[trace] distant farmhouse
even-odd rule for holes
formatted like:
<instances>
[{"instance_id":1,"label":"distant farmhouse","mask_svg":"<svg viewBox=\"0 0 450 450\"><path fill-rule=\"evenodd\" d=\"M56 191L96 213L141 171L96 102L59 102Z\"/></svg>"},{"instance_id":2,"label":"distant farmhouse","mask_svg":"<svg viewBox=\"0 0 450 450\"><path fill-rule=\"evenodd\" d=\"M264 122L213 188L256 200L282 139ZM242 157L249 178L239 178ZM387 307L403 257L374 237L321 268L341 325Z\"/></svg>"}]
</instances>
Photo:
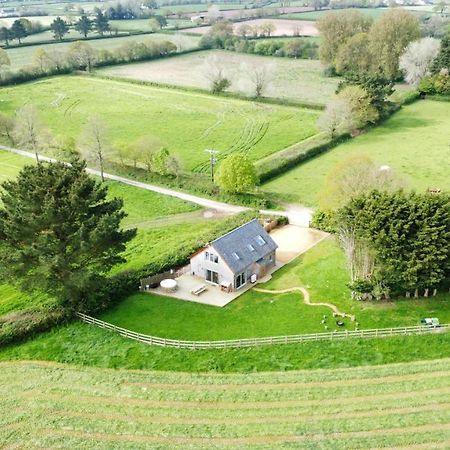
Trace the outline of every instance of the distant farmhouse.
<instances>
[{"instance_id":1,"label":"distant farmhouse","mask_svg":"<svg viewBox=\"0 0 450 450\"><path fill-rule=\"evenodd\" d=\"M191 275L202 278L208 282L219 286L223 289L229 291L238 290L247 284L265 276L276 263L276 255L277 245L256 219L237 228L212 242L204 248L192 256L190 261Z\"/></svg>"}]
</instances>

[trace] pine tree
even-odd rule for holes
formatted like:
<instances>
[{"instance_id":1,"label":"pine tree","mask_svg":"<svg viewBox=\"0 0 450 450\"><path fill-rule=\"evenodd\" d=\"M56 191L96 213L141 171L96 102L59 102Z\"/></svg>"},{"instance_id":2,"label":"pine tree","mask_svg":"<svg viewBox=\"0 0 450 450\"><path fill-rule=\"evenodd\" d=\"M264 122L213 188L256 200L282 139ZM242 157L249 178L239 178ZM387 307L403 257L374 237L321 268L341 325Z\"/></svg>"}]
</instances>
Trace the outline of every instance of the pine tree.
<instances>
[{"instance_id":1,"label":"pine tree","mask_svg":"<svg viewBox=\"0 0 450 450\"><path fill-rule=\"evenodd\" d=\"M82 15L78 20L75 25L75 30L79 32L81 34L86 38L90 31L92 31L93 25L93 24L92 20L87 17L86 15Z\"/></svg>"},{"instance_id":2,"label":"pine tree","mask_svg":"<svg viewBox=\"0 0 450 450\"><path fill-rule=\"evenodd\" d=\"M58 17L51 23L50 27L53 33L55 39L62 40L64 36L65 35L69 32L69 28L67 23L62 19Z\"/></svg>"},{"instance_id":3,"label":"pine tree","mask_svg":"<svg viewBox=\"0 0 450 450\"><path fill-rule=\"evenodd\" d=\"M24 167L15 180L3 182L0 198L0 241L0 276L4 279L17 283L25 290L44 290L60 298L61 304L69 308L82 308L87 293L98 284L113 265L123 261L121 255L127 242L135 236L136 230L120 230L120 222L125 216L122 199L107 199L107 188L88 175L85 170L85 162L75 158L70 165L59 163L42 163Z\"/></svg>"}]
</instances>

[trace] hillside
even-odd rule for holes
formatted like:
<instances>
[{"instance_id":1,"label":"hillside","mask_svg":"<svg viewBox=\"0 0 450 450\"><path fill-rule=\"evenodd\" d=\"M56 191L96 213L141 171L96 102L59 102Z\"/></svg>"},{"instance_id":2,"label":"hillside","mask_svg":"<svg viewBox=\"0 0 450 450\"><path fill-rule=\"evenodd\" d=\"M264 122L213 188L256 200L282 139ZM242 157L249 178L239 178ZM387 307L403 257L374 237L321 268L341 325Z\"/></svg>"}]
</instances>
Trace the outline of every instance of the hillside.
<instances>
[{"instance_id":1,"label":"hillside","mask_svg":"<svg viewBox=\"0 0 450 450\"><path fill-rule=\"evenodd\" d=\"M450 443L450 405L448 401L450 392L450 359L391 365L367 368L304 371L287 373L224 375L178 374L85 368L42 362L6 362L1 364L0 376L2 389L2 410L10 413L2 416L0 438L3 443L24 448L61 446L83 448L156 448L160 449L187 448L293 448L297 449L392 448L447 448Z\"/></svg>"}]
</instances>

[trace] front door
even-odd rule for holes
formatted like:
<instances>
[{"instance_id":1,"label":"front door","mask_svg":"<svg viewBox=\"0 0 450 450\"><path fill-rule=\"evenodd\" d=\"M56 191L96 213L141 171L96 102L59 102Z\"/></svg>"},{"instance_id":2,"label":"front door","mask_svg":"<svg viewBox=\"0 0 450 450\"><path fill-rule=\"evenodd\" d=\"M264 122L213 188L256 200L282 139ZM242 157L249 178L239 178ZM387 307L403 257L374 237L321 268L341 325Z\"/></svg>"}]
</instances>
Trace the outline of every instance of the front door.
<instances>
[{"instance_id":1,"label":"front door","mask_svg":"<svg viewBox=\"0 0 450 450\"><path fill-rule=\"evenodd\" d=\"M215 284L219 284L219 277L217 272L209 270L206 270L206 280L210 282Z\"/></svg>"}]
</instances>

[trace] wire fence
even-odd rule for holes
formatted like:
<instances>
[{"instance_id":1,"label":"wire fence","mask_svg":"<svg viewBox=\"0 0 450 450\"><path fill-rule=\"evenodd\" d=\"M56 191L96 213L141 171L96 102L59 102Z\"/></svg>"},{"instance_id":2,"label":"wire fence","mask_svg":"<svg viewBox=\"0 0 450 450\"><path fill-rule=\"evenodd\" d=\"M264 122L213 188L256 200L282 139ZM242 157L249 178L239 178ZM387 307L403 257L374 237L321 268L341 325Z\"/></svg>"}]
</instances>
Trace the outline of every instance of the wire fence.
<instances>
[{"instance_id":1,"label":"wire fence","mask_svg":"<svg viewBox=\"0 0 450 450\"><path fill-rule=\"evenodd\" d=\"M142 334L128 330L81 313L76 314L83 322L97 326L114 332L124 337L131 339L150 345L188 349L231 348L238 348L268 345L274 345L300 343L309 341L332 340L340 340L350 338L371 338L404 335L417 335L435 333L448 332L450 325L444 324L437 326L429 326L423 325L403 327L347 331L339 331L319 333L295 335L252 338L225 340L203 341L196 341L169 339Z\"/></svg>"}]
</instances>

